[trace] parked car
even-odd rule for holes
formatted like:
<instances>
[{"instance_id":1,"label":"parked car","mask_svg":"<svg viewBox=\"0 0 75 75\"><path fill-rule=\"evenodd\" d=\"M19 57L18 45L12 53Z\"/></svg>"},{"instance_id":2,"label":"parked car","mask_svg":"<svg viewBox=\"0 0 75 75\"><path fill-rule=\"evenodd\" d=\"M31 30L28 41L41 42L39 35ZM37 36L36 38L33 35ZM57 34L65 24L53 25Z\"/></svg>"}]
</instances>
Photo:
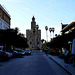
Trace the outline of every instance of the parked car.
<instances>
[{"instance_id":1,"label":"parked car","mask_svg":"<svg viewBox=\"0 0 75 75\"><path fill-rule=\"evenodd\" d=\"M4 60L8 59L8 54L4 51L0 50L0 60Z\"/></svg>"},{"instance_id":2,"label":"parked car","mask_svg":"<svg viewBox=\"0 0 75 75\"><path fill-rule=\"evenodd\" d=\"M16 48L14 51L16 51L17 55L22 56L26 55L25 54L24 50Z\"/></svg>"},{"instance_id":3,"label":"parked car","mask_svg":"<svg viewBox=\"0 0 75 75\"><path fill-rule=\"evenodd\" d=\"M8 56L8 58L12 58L13 56L14 55L10 52L6 52L6 53Z\"/></svg>"},{"instance_id":4,"label":"parked car","mask_svg":"<svg viewBox=\"0 0 75 75\"><path fill-rule=\"evenodd\" d=\"M52 55L56 55L56 51L54 50L50 50L50 54Z\"/></svg>"},{"instance_id":5,"label":"parked car","mask_svg":"<svg viewBox=\"0 0 75 75\"><path fill-rule=\"evenodd\" d=\"M22 57L23 56L22 53L18 52L13 50L11 53L13 54L13 57Z\"/></svg>"},{"instance_id":6,"label":"parked car","mask_svg":"<svg viewBox=\"0 0 75 75\"><path fill-rule=\"evenodd\" d=\"M25 49L25 55L31 55L31 50L29 49Z\"/></svg>"}]
</instances>

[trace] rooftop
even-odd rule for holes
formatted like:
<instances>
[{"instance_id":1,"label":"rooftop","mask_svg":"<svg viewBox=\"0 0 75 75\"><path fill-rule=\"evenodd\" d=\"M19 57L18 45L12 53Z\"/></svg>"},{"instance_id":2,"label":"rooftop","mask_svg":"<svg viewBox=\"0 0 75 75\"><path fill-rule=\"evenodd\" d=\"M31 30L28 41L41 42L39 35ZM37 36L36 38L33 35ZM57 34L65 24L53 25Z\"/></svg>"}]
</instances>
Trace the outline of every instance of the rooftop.
<instances>
[{"instance_id":1,"label":"rooftop","mask_svg":"<svg viewBox=\"0 0 75 75\"><path fill-rule=\"evenodd\" d=\"M68 30L73 27L75 27L75 20L69 24L62 29L61 32L67 31Z\"/></svg>"},{"instance_id":2,"label":"rooftop","mask_svg":"<svg viewBox=\"0 0 75 75\"><path fill-rule=\"evenodd\" d=\"M7 9L5 8L6 7L0 4L0 8L10 17L10 16Z\"/></svg>"}]
</instances>

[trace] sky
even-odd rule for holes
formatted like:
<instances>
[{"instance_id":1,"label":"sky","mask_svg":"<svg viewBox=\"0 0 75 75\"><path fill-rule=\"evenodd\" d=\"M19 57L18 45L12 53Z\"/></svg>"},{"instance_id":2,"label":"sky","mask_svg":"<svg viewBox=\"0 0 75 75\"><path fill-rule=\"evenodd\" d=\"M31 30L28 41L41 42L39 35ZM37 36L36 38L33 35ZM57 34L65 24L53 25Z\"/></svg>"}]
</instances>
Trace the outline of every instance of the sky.
<instances>
[{"instance_id":1,"label":"sky","mask_svg":"<svg viewBox=\"0 0 75 75\"><path fill-rule=\"evenodd\" d=\"M3 5L10 15L11 17L11 28L13 28L18 27L21 33L25 34L26 36L26 29L31 29L31 24L32 18L34 15L36 23L37 24L39 25L39 29L41 29L41 39L43 39L47 40L46 37L46 33L45 26L48 26L48 32L47 30L48 37L48 41L50 41L50 35L49 28L50 28L54 27L55 29L54 35L55 34L59 35L61 30L61 23L65 24L69 24L73 21L75 20L75 0L0 0L0 4ZM51 33L52 38L53 37L53 33Z\"/></svg>"}]
</instances>

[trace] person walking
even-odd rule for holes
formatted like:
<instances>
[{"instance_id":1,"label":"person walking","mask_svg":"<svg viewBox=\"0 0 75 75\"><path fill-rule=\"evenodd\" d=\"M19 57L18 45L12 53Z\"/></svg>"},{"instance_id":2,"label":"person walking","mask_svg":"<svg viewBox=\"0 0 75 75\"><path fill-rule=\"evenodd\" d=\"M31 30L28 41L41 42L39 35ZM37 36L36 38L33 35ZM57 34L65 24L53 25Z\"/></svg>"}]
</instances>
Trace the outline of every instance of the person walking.
<instances>
[{"instance_id":1,"label":"person walking","mask_svg":"<svg viewBox=\"0 0 75 75\"><path fill-rule=\"evenodd\" d=\"M73 60L73 64L75 67L75 37L73 40L72 46L71 57Z\"/></svg>"},{"instance_id":2,"label":"person walking","mask_svg":"<svg viewBox=\"0 0 75 75\"><path fill-rule=\"evenodd\" d=\"M69 57L69 50L67 48L64 52L64 62L66 63L65 66L68 67L68 63Z\"/></svg>"}]
</instances>

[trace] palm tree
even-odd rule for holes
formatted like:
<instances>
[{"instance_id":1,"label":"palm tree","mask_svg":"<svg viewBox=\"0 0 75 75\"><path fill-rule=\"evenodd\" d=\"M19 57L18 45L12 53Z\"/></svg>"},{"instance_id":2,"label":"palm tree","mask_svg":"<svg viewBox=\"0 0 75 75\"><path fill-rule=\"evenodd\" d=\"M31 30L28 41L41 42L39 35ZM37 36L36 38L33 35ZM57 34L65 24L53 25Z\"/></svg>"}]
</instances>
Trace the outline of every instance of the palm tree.
<instances>
[{"instance_id":1,"label":"palm tree","mask_svg":"<svg viewBox=\"0 0 75 75\"><path fill-rule=\"evenodd\" d=\"M47 43L48 41L48 35L47 34L48 26L45 26L46 34L47 41L46 39Z\"/></svg>"},{"instance_id":2,"label":"palm tree","mask_svg":"<svg viewBox=\"0 0 75 75\"><path fill-rule=\"evenodd\" d=\"M53 36L54 38L54 34L55 28L52 28Z\"/></svg>"},{"instance_id":3,"label":"palm tree","mask_svg":"<svg viewBox=\"0 0 75 75\"><path fill-rule=\"evenodd\" d=\"M50 41L51 39L51 34L52 28L49 28L50 34Z\"/></svg>"}]
</instances>

